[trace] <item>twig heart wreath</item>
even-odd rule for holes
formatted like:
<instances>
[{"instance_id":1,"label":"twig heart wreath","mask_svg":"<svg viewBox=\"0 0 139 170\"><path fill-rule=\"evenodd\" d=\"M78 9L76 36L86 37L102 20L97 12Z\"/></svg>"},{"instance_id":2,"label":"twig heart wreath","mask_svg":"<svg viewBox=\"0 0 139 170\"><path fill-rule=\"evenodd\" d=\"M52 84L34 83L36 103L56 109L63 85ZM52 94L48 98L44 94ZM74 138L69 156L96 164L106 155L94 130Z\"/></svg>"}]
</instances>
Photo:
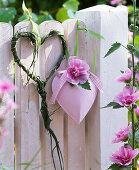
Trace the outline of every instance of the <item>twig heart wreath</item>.
<instances>
[{"instance_id":1,"label":"twig heart wreath","mask_svg":"<svg viewBox=\"0 0 139 170\"><path fill-rule=\"evenodd\" d=\"M29 39L32 43L34 47L33 58L33 60L30 68L35 62L36 55L38 51L38 40L36 35L32 32L17 32L13 37L11 43L11 50L13 54L14 60L18 65L21 69L22 68L29 78L33 80L37 83L37 90L42 99L40 111L44 121L44 125L47 130L49 133L50 138L51 142L51 154L53 161L54 168L56 169L56 166L53 153L55 148L56 150L57 148L57 152L59 160L61 170L64 170L63 158L61 150L59 144L59 142L54 132L51 128L50 125L52 120L51 120L47 105L46 98L47 94L45 90L45 87L50 78L52 77L55 72L59 67L62 61L65 57L65 55L68 59L68 52L66 42L63 35L62 35L57 31L53 30L48 34L41 38L41 46L45 41L45 40L51 37L57 36L60 37L62 44L63 48L63 52L61 56L59 58L56 64L52 70L51 71L48 77L44 80L42 80L38 77L34 75L22 64L20 59L18 56L16 46L18 40L23 37L25 38L29 38ZM55 142L55 146L56 147L52 148L52 140L56 141Z\"/></svg>"}]
</instances>

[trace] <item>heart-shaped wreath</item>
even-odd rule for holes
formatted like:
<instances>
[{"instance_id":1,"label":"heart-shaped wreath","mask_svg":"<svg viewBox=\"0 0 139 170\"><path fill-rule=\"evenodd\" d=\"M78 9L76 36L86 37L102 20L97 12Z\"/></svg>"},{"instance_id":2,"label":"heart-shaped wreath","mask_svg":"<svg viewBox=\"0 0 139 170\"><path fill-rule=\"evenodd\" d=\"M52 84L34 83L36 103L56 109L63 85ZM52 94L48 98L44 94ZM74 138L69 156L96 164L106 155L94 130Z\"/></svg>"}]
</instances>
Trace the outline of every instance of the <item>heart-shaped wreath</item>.
<instances>
[{"instance_id":1,"label":"heart-shaped wreath","mask_svg":"<svg viewBox=\"0 0 139 170\"><path fill-rule=\"evenodd\" d=\"M31 74L30 70L25 67L21 62L20 58L18 57L16 45L18 40L21 38L29 38L29 39L32 43L34 47L33 58L32 62L30 66L31 68L35 62L36 58L36 55L38 51L38 39L36 35L32 32L17 32L13 37L11 43L11 50L13 54L14 60L18 65L19 67L23 69L26 74L27 74L28 78L34 80L35 83L36 81L37 86L37 90L41 98L41 106L40 111L44 121L44 125L47 130L49 133L50 138L51 142L51 154L53 161L54 168L56 169L56 167L54 157L54 149L57 149L58 159L59 157L60 166L61 170L64 170L64 166L62 153L59 145L59 141L58 141L56 136L54 132L51 128L50 125L52 120L51 120L48 108L46 101L46 98L47 94L45 90L45 87L50 78L52 77L55 72L59 67L62 61L65 57L65 55L68 59L68 52L66 42L63 35L62 35L57 31L53 30L48 34L41 38L41 46L45 41L45 40L51 37L56 36L60 37L63 48L63 52L61 56L59 58L56 64L52 70L51 71L49 75L45 80L41 80L38 76L33 75L33 71ZM52 145L53 139L55 143L55 147L53 148L52 149Z\"/></svg>"}]
</instances>

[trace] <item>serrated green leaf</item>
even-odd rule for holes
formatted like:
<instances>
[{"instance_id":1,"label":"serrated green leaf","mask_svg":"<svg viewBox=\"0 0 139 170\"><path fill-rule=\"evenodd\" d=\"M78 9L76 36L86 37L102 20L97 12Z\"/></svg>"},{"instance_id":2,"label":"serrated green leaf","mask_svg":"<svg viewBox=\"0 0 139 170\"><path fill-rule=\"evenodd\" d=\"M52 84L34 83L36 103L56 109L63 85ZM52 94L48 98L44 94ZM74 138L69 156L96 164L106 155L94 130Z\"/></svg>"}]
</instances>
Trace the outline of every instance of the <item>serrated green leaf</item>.
<instances>
[{"instance_id":1,"label":"serrated green leaf","mask_svg":"<svg viewBox=\"0 0 139 170\"><path fill-rule=\"evenodd\" d=\"M111 45L112 46L104 57L106 57L110 55L112 53L118 49L119 49L119 48L121 45L122 44L117 42Z\"/></svg>"},{"instance_id":2,"label":"serrated green leaf","mask_svg":"<svg viewBox=\"0 0 139 170\"><path fill-rule=\"evenodd\" d=\"M113 109L117 109L122 107L124 107L119 104L115 102L110 102L109 104L101 108L104 108L113 107Z\"/></svg>"},{"instance_id":3,"label":"serrated green leaf","mask_svg":"<svg viewBox=\"0 0 139 170\"><path fill-rule=\"evenodd\" d=\"M17 12L15 8L11 7L9 8L5 8L0 10L0 22L4 22L8 23L14 19Z\"/></svg>"},{"instance_id":4,"label":"serrated green leaf","mask_svg":"<svg viewBox=\"0 0 139 170\"><path fill-rule=\"evenodd\" d=\"M82 84L79 83L78 85L87 90L91 90L90 84L88 80L87 79L86 83Z\"/></svg>"},{"instance_id":5,"label":"serrated green leaf","mask_svg":"<svg viewBox=\"0 0 139 170\"><path fill-rule=\"evenodd\" d=\"M69 19L67 12L68 11L64 8L60 8L58 12L56 14L56 20L61 21L59 22L63 22L68 19Z\"/></svg>"},{"instance_id":6,"label":"serrated green leaf","mask_svg":"<svg viewBox=\"0 0 139 170\"><path fill-rule=\"evenodd\" d=\"M78 10L79 2L76 0L70 0L66 1L63 5L63 6L66 10L70 10L74 12L76 12Z\"/></svg>"}]
</instances>

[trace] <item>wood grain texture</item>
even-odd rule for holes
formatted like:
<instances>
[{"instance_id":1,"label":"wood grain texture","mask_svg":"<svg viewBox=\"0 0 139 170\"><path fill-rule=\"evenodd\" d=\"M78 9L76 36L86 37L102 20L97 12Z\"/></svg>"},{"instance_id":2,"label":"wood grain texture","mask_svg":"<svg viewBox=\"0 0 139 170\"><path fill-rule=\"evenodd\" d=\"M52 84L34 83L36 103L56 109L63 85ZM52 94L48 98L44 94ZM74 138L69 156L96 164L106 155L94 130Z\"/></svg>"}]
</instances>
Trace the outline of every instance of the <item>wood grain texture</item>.
<instances>
[{"instance_id":1,"label":"wood grain texture","mask_svg":"<svg viewBox=\"0 0 139 170\"><path fill-rule=\"evenodd\" d=\"M10 75L8 74L9 70L8 69L11 62L12 64L12 56L10 48L10 42L13 35L13 30L12 26L6 23L0 23L0 82L3 78L7 77L9 79L13 82L13 76L13 72L11 72L12 75ZM12 112L8 113L6 120L4 123L6 128L9 132L8 136L4 137L3 140L3 147L1 151L0 152L0 165L2 165L10 168L13 169L14 165L14 111L10 111ZM11 97L13 101L13 93L11 93Z\"/></svg>"},{"instance_id":2,"label":"wood grain texture","mask_svg":"<svg viewBox=\"0 0 139 170\"><path fill-rule=\"evenodd\" d=\"M67 159L68 161L66 165L67 166L67 170L85 170L85 120L82 121L80 125L76 124L69 116L67 119L67 134L65 137L67 136L67 140L66 138L67 144ZM77 25L77 20L68 20L63 23L63 24L65 32L65 36L70 54L72 57L74 54L74 47L76 39ZM86 51L84 47L85 43L85 38L86 34L84 31L80 31L79 34L79 39L77 56L81 59L86 59ZM80 24L84 27L85 26L82 21Z\"/></svg>"},{"instance_id":3,"label":"wood grain texture","mask_svg":"<svg viewBox=\"0 0 139 170\"><path fill-rule=\"evenodd\" d=\"M117 41L125 45L127 44L128 20L128 14L126 10L121 8L120 9L104 5L99 5L94 7L88 8L77 12L76 18L81 19L86 24L87 28L92 30L104 36L106 40L99 39L95 37L92 37L92 40L89 44L89 37L87 41L88 56L87 54L88 62L92 68L93 62L93 56L92 49L95 49L96 53L96 73L100 78L103 84L104 88L104 94L98 94L96 101L89 113L86 119L87 153L86 161L87 161L86 165L86 169L97 170L102 170L107 169L110 164L109 157L113 151L117 149L121 145L112 145L111 141L114 136L114 133L122 127L126 126L128 121L127 120L127 111L124 109L113 110L111 109L99 109L104 106L114 99L114 96L122 91L123 85L116 82L114 79L120 75L120 70L127 70L127 51L121 48L111 55L104 59L104 56L113 43Z\"/></svg>"},{"instance_id":4,"label":"wood grain texture","mask_svg":"<svg viewBox=\"0 0 139 170\"><path fill-rule=\"evenodd\" d=\"M40 57L40 64L39 62L40 70L40 75L41 79L45 80L45 79L49 74L51 70L54 66L58 60L58 59L62 53L63 47L62 49L61 40L58 38L60 37L53 37L51 38L46 40L44 44L40 47L39 53ZM48 104L49 112L54 115L52 116L51 117L52 120L51 127L54 131L58 139L63 156L64 156L63 152L64 146L64 112L60 107L59 109L59 105L57 103L54 105ZM50 150L50 141L49 136L47 133L47 132L44 127L43 121L41 121L41 142L44 143L44 148L42 151L41 155L42 165L47 165L45 169L50 170L54 169L53 167ZM54 30L58 31L62 34L64 34L64 29L61 23L60 23L56 21L48 21L41 23L39 27L40 29L40 33L41 37L47 34L52 30ZM52 94L52 82L53 78L47 83L46 87L47 97L47 103L49 103L50 98ZM55 155L56 165L58 170L60 169L59 162L56 150L55 149L54 157ZM53 140L53 142L53 148L55 145ZM56 110L57 110L54 114L52 113Z\"/></svg>"},{"instance_id":5,"label":"wood grain texture","mask_svg":"<svg viewBox=\"0 0 139 170\"><path fill-rule=\"evenodd\" d=\"M38 92L37 92L34 84L32 83L26 86L23 85L25 80L23 80L25 74L21 68L19 68L16 64L15 71L15 78L16 86L18 87L18 91L16 93L16 104L18 105L18 109L16 110L15 121L15 150L16 156L15 154L16 168L17 170L21 170L25 168L26 167L22 165L22 166L18 165L18 163L29 163L33 157L40 147L40 134L39 113L39 101ZM17 47L18 54L20 58L26 67L28 67L31 63L32 57L33 47L30 41L25 38L23 38L19 40ZM19 31L17 32L29 31L31 30L31 26L29 22L21 22L15 26L15 32ZM41 161L40 152L35 159L32 164L36 166L41 164ZM34 75L36 71L37 73L37 63L36 66L34 70ZM31 166L29 167L33 167L35 166Z\"/></svg>"}]
</instances>

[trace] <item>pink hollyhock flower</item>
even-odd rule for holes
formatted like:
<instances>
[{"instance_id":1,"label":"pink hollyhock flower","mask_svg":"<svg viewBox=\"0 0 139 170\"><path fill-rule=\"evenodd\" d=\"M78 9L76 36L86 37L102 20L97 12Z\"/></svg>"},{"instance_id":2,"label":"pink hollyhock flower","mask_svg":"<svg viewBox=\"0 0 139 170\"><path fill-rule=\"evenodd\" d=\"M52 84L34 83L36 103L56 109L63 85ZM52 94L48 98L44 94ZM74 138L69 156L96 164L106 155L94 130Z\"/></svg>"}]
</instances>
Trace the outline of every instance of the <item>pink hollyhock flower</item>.
<instances>
[{"instance_id":1,"label":"pink hollyhock flower","mask_svg":"<svg viewBox=\"0 0 139 170\"><path fill-rule=\"evenodd\" d=\"M2 149L3 143L3 137L8 135L8 132L6 128L2 126L1 128L0 126L0 149Z\"/></svg>"},{"instance_id":2,"label":"pink hollyhock flower","mask_svg":"<svg viewBox=\"0 0 139 170\"><path fill-rule=\"evenodd\" d=\"M139 151L139 149L132 150L132 147L128 146L121 146L116 152L111 155L110 160L115 163L120 165L125 166L131 164L132 160L133 159L138 155Z\"/></svg>"},{"instance_id":3,"label":"pink hollyhock flower","mask_svg":"<svg viewBox=\"0 0 139 170\"><path fill-rule=\"evenodd\" d=\"M132 57L130 53L128 56L129 62L129 66L132 67ZM134 61L135 65L139 62L138 58L135 56L134 57Z\"/></svg>"},{"instance_id":4,"label":"pink hollyhock flower","mask_svg":"<svg viewBox=\"0 0 139 170\"><path fill-rule=\"evenodd\" d=\"M139 158L137 161L138 166L139 168Z\"/></svg>"},{"instance_id":5,"label":"pink hollyhock flower","mask_svg":"<svg viewBox=\"0 0 139 170\"><path fill-rule=\"evenodd\" d=\"M89 72L88 72L90 68L89 69L89 65L86 62L75 57L70 57L69 62L69 66L67 70L67 81L73 84L79 84L77 83L83 84L88 80L89 76Z\"/></svg>"},{"instance_id":6,"label":"pink hollyhock flower","mask_svg":"<svg viewBox=\"0 0 139 170\"><path fill-rule=\"evenodd\" d=\"M119 4L121 1L122 0L111 0L110 4L113 5Z\"/></svg>"},{"instance_id":7,"label":"pink hollyhock flower","mask_svg":"<svg viewBox=\"0 0 139 170\"><path fill-rule=\"evenodd\" d=\"M123 74L119 77L117 79L118 82L124 82L125 84L126 81L131 79L133 74L133 69L130 70L129 67L125 72L124 74Z\"/></svg>"},{"instance_id":8,"label":"pink hollyhock flower","mask_svg":"<svg viewBox=\"0 0 139 170\"><path fill-rule=\"evenodd\" d=\"M126 86L124 87L122 92L116 96L115 97L114 101L118 103L122 106L129 106L134 103L139 99L139 91L136 92L136 88L132 86Z\"/></svg>"},{"instance_id":9,"label":"pink hollyhock flower","mask_svg":"<svg viewBox=\"0 0 139 170\"><path fill-rule=\"evenodd\" d=\"M15 88L15 85L9 80L5 78L4 80L0 81L0 90L2 93L9 92Z\"/></svg>"},{"instance_id":10,"label":"pink hollyhock flower","mask_svg":"<svg viewBox=\"0 0 139 170\"><path fill-rule=\"evenodd\" d=\"M7 106L2 115L3 117L11 110L15 108L16 108L16 104L11 100L7 101Z\"/></svg>"},{"instance_id":11,"label":"pink hollyhock flower","mask_svg":"<svg viewBox=\"0 0 139 170\"><path fill-rule=\"evenodd\" d=\"M138 84L139 82L139 73L136 73L135 79L136 77Z\"/></svg>"},{"instance_id":12,"label":"pink hollyhock flower","mask_svg":"<svg viewBox=\"0 0 139 170\"><path fill-rule=\"evenodd\" d=\"M115 137L112 141L112 143L118 143L123 141L127 141L125 140L127 139L129 134L132 127L132 123L130 122L129 126L126 126L128 127L121 129L118 133L114 134L116 135L116 139Z\"/></svg>"},{"instance_id":13,"label":"pink hollyhock flower","mask_svg":"<svg viewBox=\"0 0 139 170\"><path fill-rule=\"evenodd\" d=\"M134 109L135 112L138 117L139 115L139 107L138 107Z\"/></svg>"}]
</instances>

